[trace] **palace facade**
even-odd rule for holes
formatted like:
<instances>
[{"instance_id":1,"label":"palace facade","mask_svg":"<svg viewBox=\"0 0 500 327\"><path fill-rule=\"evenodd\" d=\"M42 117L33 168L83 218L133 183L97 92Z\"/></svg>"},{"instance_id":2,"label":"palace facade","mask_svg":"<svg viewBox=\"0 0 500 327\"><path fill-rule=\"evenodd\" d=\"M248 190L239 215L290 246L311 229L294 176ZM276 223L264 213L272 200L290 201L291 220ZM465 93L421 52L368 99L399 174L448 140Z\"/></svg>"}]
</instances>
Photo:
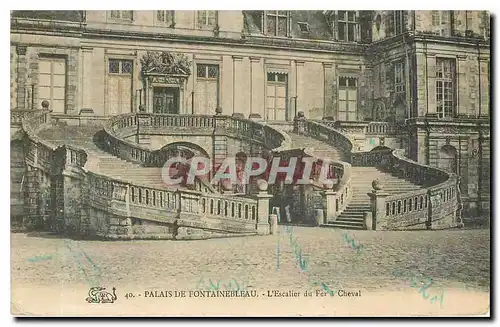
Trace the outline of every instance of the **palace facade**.
<instances>
[{"instance_id":1,"label":"palace facade","mask_svg":"<svg viewBox=\"0 0 500 327\"><path fill-rule=\"evenodd\" d=\"M12 11L11 19L11 110L37 110L44 99L48 101L53 114L71 118L90 113L97 117L110 117L122 114L147 113L202 115L235 115L277 126L288 126L301 111L307 120L321 120L348 135L359 150L369 150L379 146L404 149L408 157L420 164L433 166L458 175L465 217L488 214L490 206L490 16L484 11L214 11L186 11L156 10L152 11ZM17 151L13 136L12 169L21 171L22 154ZM22 174L13 173L12 189L14 193L21 182Z\"/></svg>"}]
</instances>

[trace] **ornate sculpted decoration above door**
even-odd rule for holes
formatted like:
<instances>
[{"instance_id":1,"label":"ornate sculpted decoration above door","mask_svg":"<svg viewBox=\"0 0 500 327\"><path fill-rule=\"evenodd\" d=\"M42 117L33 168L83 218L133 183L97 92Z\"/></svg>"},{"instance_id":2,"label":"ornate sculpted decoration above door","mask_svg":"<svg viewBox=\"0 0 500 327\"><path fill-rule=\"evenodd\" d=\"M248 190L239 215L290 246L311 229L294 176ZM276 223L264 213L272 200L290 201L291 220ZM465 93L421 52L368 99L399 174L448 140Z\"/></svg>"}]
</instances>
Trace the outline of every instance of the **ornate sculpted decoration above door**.
<instances>
[{"instance_id":1,"label":"ornate sculpted decoration above door","mask_svg":"<svg viewBox=\"0 0 500 327\"><path fill-rule=\"evenodd\" d=\"M145 75L155 74L170 75L184 75L189 76L191 73L191 62L185 54L165 52L148 52L140 59L141 65L141 72Z\"/></svg>"}]
</instances>

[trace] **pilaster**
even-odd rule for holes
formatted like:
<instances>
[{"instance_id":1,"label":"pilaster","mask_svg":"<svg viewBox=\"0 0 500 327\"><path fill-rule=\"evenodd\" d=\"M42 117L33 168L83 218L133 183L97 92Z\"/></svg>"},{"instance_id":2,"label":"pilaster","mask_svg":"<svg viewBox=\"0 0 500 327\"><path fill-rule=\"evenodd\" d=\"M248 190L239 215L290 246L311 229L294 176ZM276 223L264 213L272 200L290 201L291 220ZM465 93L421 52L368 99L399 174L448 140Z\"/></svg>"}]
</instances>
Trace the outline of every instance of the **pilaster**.
<instances>
[{"instance_id":1,"label":"pilaster","mask_svg":"<svg viewBox=\"0 0 500 327\"><path fill-rule=\"evenodd\" d=\"M332 83L334 79L334 75L333 64L331 63L323 62L324 82L324 110L323 117L334 117L334 89Z\"/></svg>"},{"instance_id":2,"label":"pilaster","mask_svg":"<svg viewBox=\"0 0 500 327\"><path fill-rule=\"evenodd\" d=\"M232 111L233 115L236 112L241 112L243 108L243 91L241 87L240 88L243 77L243 67L242 63L243 57L239 56L232 56L233 74L232 96L233 100L232 107L233 105Z\"/></svg>"},{"instance_id":3,"label":"pilaster","mask_svg":"<svg viewBox=\"0 0 500 327\"><path fill-rule=\"evenodd\" d=\"M374 190L370 193L367 193L370 198L371 209L372 215L372 230L380 230L385 229L387 224L386 205L385 199L390 194L381 190Z\"/></svg>"},{"instance_id":4,"label":"pilaster","mask_svg":"<svg viewBox=\"0 0 500 327\"><path fill-rule=\"evenodd\" d=\"M27 50L26 46L16 46L17 58L17 107L19 109L26 109L27 77L28 72L27 69L27 56L26 58Z\"/></svg>"}]
</instances>

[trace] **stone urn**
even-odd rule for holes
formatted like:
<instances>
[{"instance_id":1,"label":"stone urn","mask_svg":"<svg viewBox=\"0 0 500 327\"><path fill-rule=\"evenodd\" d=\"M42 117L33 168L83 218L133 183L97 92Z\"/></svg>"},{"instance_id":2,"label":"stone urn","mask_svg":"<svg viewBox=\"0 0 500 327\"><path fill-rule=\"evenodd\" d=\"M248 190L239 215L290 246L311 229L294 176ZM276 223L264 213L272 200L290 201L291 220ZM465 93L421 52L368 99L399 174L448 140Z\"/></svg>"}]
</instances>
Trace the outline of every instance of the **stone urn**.
<instances>
[{"instance_id":1,"label":"stone urn","mask_svg":"<svg viewBox=\"0 0 500 327\"><path fill-rule=\"evenodd\" d=\"M50 105L49 101L45 100L44 99L41 103L43 109L47 110L49 109L49 105Z\"/></svg>"},{"instance_id":2,"label":"stone urn","mask_svg":"<svg viewBox=\"0 0 500 327\"><path fill-rule=\"evenodd\" d=\"M268 182L262 179L261 179L256 182L259 192L266 192L268 188Z\"/></svg>"},{"instance_id":3,"label":"stone urn","mask_svg":"<svg viewBox=\"0 0 500 327\"><path fill-rule=\"evenodd\" d=\"M376 179L372 181L372 188L376 191L381 191L383 189L383 185L381 183L379 179Z\"/></svg>"},{"instance_id":4,"label":"stone urn","mask_svg":"<svg viewBox=\"0 0 500 327\"><path fill-rule=\"evenodd\" d=\"M221 186L223 190L223 191L227 192L232 191L233 187L233 185L231 181L231 179L224 179L222 180L221 181Z\"/></svg>"}]
</instances>

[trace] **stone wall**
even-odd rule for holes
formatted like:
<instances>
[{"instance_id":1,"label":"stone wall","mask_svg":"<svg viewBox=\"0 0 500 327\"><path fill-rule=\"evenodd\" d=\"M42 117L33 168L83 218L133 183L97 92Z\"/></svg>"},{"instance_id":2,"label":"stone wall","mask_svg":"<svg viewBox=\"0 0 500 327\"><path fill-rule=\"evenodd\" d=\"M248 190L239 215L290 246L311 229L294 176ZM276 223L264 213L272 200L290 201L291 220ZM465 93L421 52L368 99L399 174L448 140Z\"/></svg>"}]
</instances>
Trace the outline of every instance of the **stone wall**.
<instances>
[{"instance_id":1,"label":"stone wall","mask_svg":"<svg viewBox=\"0 0 500 327\"><path fill-rule=\"evenodd\" d=\"M23 146L21 141L11 141L10 152L10 205L11 227L16 229L22 227L22 221L25 211L24 204L25 206L23 187L25 168L23 151L22 146Z\"/></svg>"}]
</instances>

